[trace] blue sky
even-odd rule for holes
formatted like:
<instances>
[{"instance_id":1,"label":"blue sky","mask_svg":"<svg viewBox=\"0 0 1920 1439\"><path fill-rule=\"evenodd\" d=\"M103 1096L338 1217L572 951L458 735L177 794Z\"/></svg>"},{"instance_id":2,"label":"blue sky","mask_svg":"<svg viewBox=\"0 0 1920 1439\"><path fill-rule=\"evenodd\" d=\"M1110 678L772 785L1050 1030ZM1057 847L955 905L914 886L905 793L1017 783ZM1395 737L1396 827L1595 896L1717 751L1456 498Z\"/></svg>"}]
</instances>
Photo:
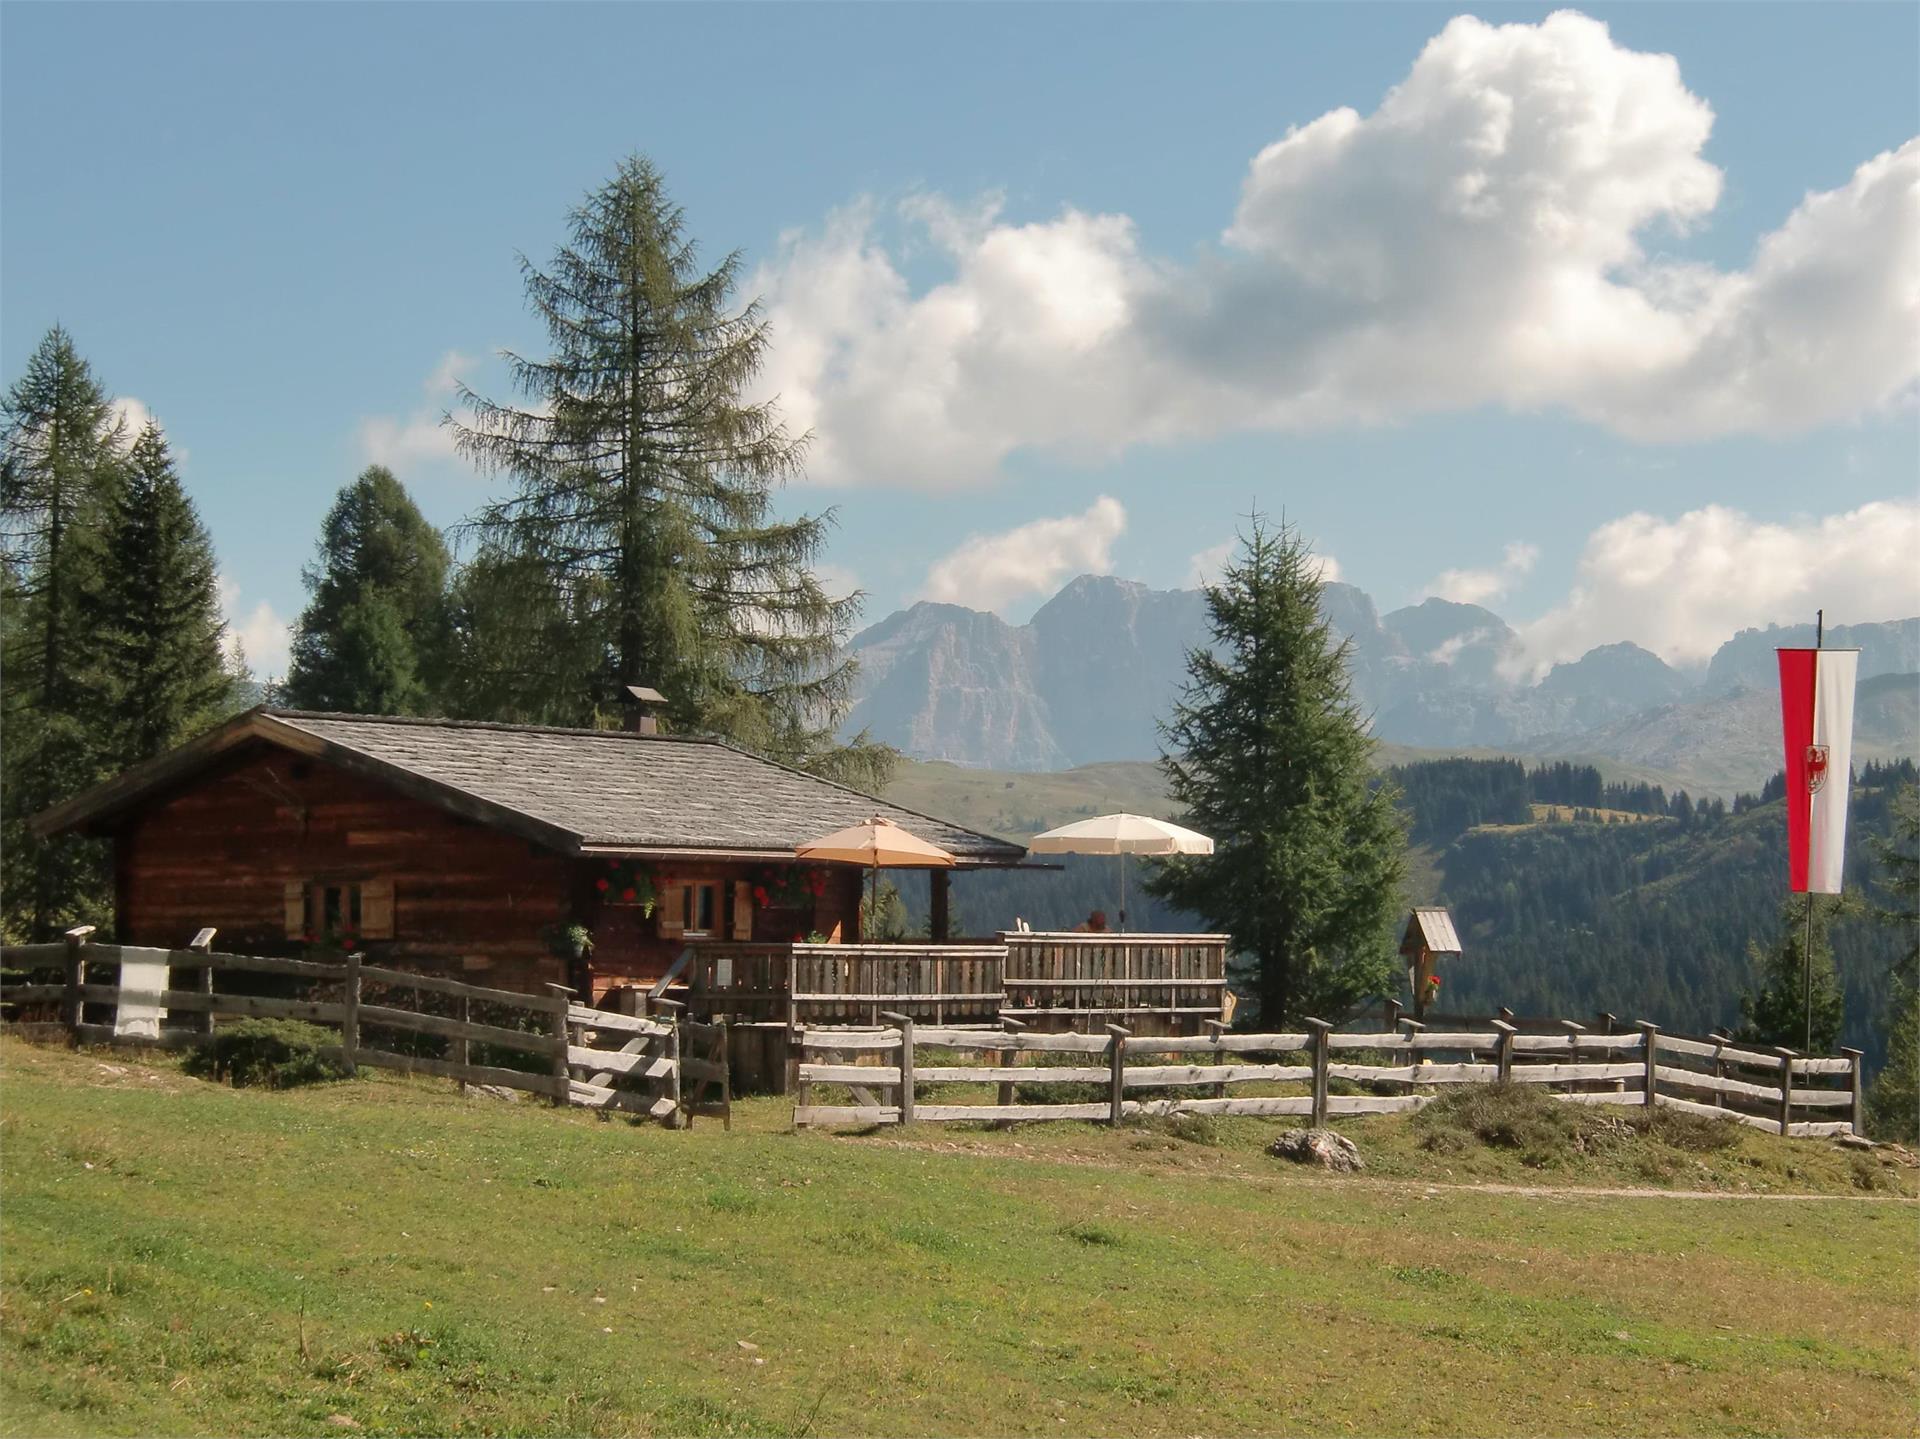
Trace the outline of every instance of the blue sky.
<instances>
[{"instance_id":1,"label":"blue sky","mask_svg":"<svg viewBox=\"0 0 1920 1439\"><path fill-rule=\"evenodd\" d=\"M925 593L1022 616L1079 567L1180 585L1252 505L1287 513L1387 608L1436 591L1480 599L1525 626L1542 660L1631 637L1684 661L1730 625L1789 618L1822 599L1840 620L1913 613L1916 461L1911 263L1920 246L1906 167L1867 187L1859 168L1920 135L1920 7L1711 4L1589 8L1611 32L1446 30L1458 9L1428 6L9 6L0 11L0 370L9 382L50 323L67 325L108 386L157 414L177 448L264 668L275 669L274 623L301 608L300 570L334 491L374 457L388 460L437 523L454 523L488 492L431 437L449 375L497 392L499 347L537 348L514 258L549 254L568 208L633 149L655 158L710 254L740 248L777 324L773 382L819 435L817 474L782 503L839 509L830 573L866 587L870 620ZM1517 94L1522 127L1486 167L1502 213L1463 242L1421 178L1451 171L1493 92ZM1527 148L1525 107L1557 81L1621 91L1595 112L1645 126ZM1761 253L1812 195L1844 191L1845 212ZM1353 135L1329 121L1255 174L1262 149L1342 108L1357 112ZM1632 306L1582 297L1588 272L1631 276ZM1538 27L1549 8L1480 8L1490 25ZM1554 186L1556 223L1550 243L1521 208ZM1343 316L1325 321L1300 295L1322 283L1342 292ZM1085 299L1052 330L1024 321L1062 295ZM1755 334L1782 353L1753 360Z\"/></svg>"}]
</instances>

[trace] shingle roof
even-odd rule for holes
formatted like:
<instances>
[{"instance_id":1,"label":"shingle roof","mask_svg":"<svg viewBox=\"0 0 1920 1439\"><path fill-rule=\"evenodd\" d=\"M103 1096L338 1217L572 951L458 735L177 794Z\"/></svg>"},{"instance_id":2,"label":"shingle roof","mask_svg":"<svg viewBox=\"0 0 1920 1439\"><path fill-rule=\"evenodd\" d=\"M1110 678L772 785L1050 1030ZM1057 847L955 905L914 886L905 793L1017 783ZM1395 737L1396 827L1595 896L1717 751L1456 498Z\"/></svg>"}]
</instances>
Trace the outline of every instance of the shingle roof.
<instances>
[{"instance_id":1,"label":"shingle roof","mask_svg":"<svg viewBox=\"0 0 1920 1439\"><path fill-rule=\"evenodd\" d=\"M265 742L299 750L439 801L458 812L561 846L614 849L782 851L879 814L971 863L1010 863L1025 857L1021 846L877 799L712 739L423 719L316 713L260 707L36 817L33 828L43 834L96 825L186 781L238 745Z\"/></svg>"},{"instance_id":2,"label":"shingle roof","mask_svg":"<svg viewBox=\"0 0 1920 1439\"><path fill-rule=\"evenodd\" d=\"M1432 952L1438 954L1460 954L1462 947L1448 910L1443 907L1418 907L1413 910L1403 941L1401 953L1411 953L1417 937Z\"/></svg>"},{"instance_id":3,"label":"shingle roof","mask_svg":"<svg viewBox=\"0 0 1920 1439\"><path fill-rule=\"evenodd\" d=\"M880 813L962 858L1017 860L1024 852L1019 846L891 804L714 740L671 736L267 710L268 716L343 748L568 832L588 847L786 849Z\"/></svg>"}]
</instances>

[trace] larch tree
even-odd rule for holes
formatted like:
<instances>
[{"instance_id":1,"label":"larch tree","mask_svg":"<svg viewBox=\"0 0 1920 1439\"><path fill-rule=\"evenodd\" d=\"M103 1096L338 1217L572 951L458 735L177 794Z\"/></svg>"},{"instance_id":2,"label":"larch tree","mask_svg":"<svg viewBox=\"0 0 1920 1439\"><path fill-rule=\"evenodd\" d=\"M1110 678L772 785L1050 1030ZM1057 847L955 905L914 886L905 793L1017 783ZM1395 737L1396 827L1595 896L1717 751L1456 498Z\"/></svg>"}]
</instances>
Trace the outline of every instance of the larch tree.
<instances>
[{"instance_id":1,"label":"larch tree","mask_svg":"<svg viewBox=\"0 0 1920 1439\"><path fill-rule=\"evenodd\" d=\"M424 517L403 486L387 468L372 465L340 492L324 522L315 562L302 573L310 599L295 628L284 692L289 703L300 708L356 713L415 714L435 709L434 691L444 660L449 553L442 535Z\"/></svg>"},{"instance_id":2,"label":"larch tree","mask_svg":"<svg viewBox=\"0 0 1920 1439\"><path fill-rule=\"evenodd\" d=\"M587 724L611 710L627 683L649 684L665 694L673 728L714 732L783 761L869 783L883 779L892 752L861 739L840 745L834 732L850 701L853 665L842 649L857 597L830 597L813 574L832 516L779 517L772 506L775 491L801 469L805 440L788 434L771 405L746 396L767 352L770 335L756 303L735 304L738 252L707 268L656 168L637 155L571 213L568 239L544 270L521 260L528 300L547 331L552 351L543 359L507 355L520 403L495 403L462 387L466 420L454 423L457 444L482 469L512 478L514 492L477 515L473 528L494 553L513 556L520 580L531 565L551 592L547 605L567 611L592 637L590 664L578 674L498 675L488 686L518 703Z\"/></svg>"},{"instance_id":3,"label":"larch tree","mask_svg":"<svg viewBox=\"0 0 1920 1439\"><path fill-rule=\"evenodd\" d=\"M110 717L104 728L107 768L121 769L159 755L217 722L232 710L237 683L226 650L213 545L177 475L167 442L157 424L149 422L134 441L105 528L102 582L85 607L95 658L78 679L87 694L87 707Z\"/></svg>"},{"instance_id":4,"label":"larch tree","mask_svg":"<svg viewBox=\"0 0 1920 1439\"><path fill-rule=\"evenodd\" d=\"M1239 966L1250 975L1260 1025L1271 1029L1309 1015L1337 1021L1364 999L1386 993L1396 978L1392 925L1400 900L1406 836L1392 785L1371 771L1372 741L1350 695L1346 644L1336 642L1320 607L1320 565L1301 536L1284 522L1275 531L1257 513L1220 582L1206 591L1211 644L1187 655L1188 682L1163 732L1162 768L1185 823L1215 838L1213 855L1170 860L1148 881L1151 892L1232 935Z\"/></svg>"},{"instance_id":5,"label":"larch tree","mask_svg":"<svg viewBox=\"0 0 1920 1439\"><path fill-rule=\"evenodd\" d=\"M79 678L93 664L91 637L84 615L103 578L103 530L121 479L123 433L106 393L66 332L56 326L45 336L0 405L0 553L5 565L0 632L5 636L4 746L0 746L0 921L9 937L46 938L79 920L105 922L107 874L104 846L84 839L37 840L25 829L28 818L102 777L103 730L111 716L82 709Z\"/></svg>"}]
</instances>

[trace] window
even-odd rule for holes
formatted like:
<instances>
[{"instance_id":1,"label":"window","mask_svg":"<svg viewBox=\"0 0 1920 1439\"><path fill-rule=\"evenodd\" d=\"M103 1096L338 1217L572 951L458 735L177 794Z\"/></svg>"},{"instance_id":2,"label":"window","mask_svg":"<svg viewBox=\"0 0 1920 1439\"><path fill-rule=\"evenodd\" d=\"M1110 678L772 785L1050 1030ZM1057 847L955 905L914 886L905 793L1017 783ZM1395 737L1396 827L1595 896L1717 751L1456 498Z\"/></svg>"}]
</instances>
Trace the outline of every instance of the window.
<instances>
[{"instance_id":1,"label":"window","mask_svg":"<svg viewBox=\"0 0 1920 1439\"><path fill-rule=\"evenodd\" d=\"M316 937L350 935L358 937L362 931L362 895L359 883L317 883L307 888L306 931Z\"/></svg>"},{"instance_id":2,"label":"window","mask_svg":"<svg viewBox=\"0 0 1920 1439\"><path fill-rule=\"evenodd\" d=\"M707 881L696 881L684 885L683 933L690 937L707 937L718 933L720 925L719 890L717 883Z\"/></svg>"},{"instance_id":3,"label":"window","mask_svg":"<svg viewBox=\"0 0 1920 1439\"><path fill-rule=\"evenodd\" d=\"M394 884L390 878L346 879L288 880L284 886L284 916L288 938L314 942L351 936L356 940L394 937Z\"/></svg>"}]
</instances>

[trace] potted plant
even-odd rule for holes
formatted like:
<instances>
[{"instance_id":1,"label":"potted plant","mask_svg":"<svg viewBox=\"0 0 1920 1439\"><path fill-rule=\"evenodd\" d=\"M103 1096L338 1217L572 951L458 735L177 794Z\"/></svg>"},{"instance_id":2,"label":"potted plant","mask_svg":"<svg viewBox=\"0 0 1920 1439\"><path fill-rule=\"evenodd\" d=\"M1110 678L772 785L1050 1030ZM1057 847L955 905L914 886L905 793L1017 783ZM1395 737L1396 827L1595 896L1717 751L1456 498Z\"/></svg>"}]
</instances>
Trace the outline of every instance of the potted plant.
<instances>
[{"instance_id":1,"label":"potted plant","mask_svg":"<svg viewBox=\"0 0 1920 1439\"><path fill-rule=\"evenodd\" d=\"M551 926L547 931L547 941L549 949L556 957L577 962L583 961L594 949L594 941L591 931L578 923Z\"/></svg>"}]
</instances>

